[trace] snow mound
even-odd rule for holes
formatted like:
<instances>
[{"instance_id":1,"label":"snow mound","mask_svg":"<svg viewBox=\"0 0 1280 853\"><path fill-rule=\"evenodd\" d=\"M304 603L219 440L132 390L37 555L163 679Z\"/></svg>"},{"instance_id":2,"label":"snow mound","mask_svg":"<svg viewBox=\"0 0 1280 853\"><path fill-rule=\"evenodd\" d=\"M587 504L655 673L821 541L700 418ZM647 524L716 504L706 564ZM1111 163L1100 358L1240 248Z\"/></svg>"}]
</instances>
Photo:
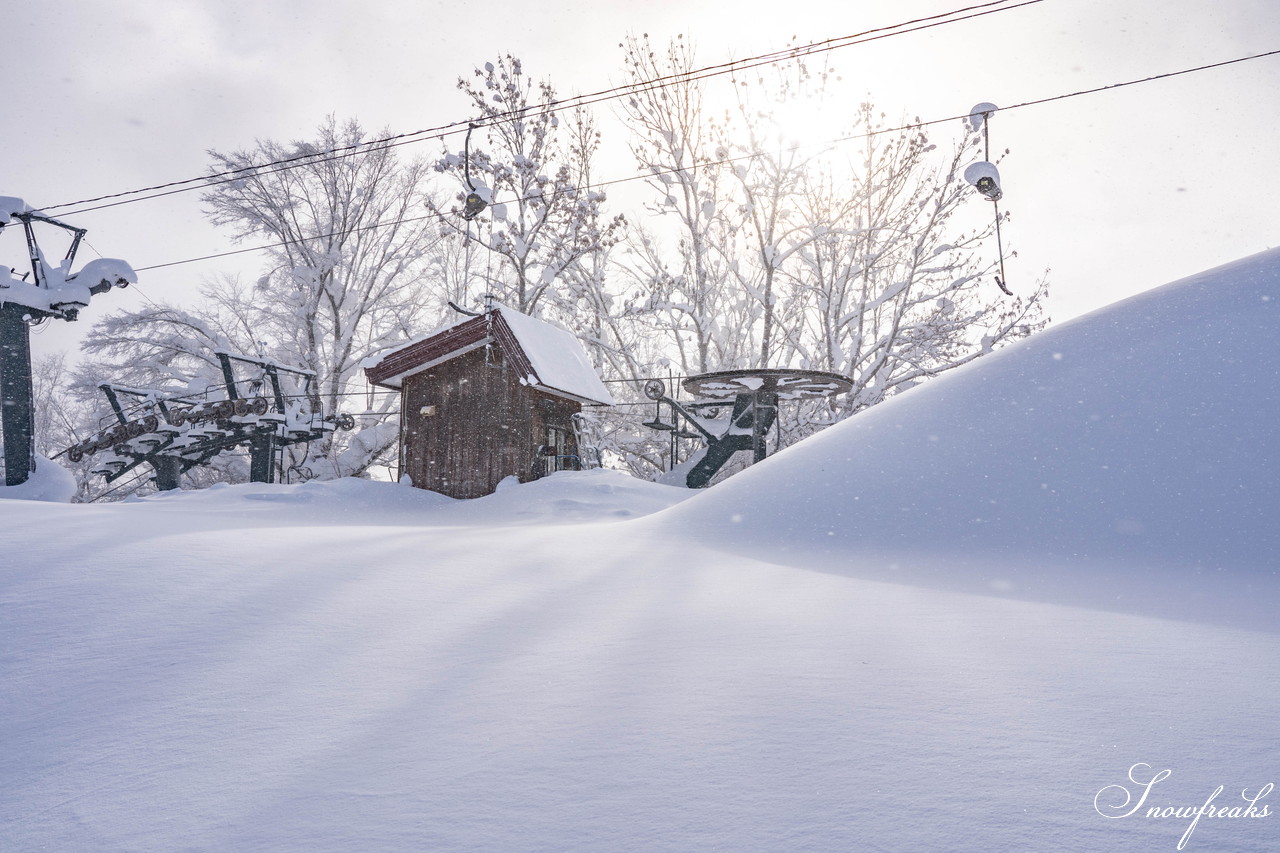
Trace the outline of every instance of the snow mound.
<instances>
[{"instance_id":1,"label":"snow mound","mask_svg":"<svg viewBox=\"0 0 1280 853\"><path fill-rule=\"evenodd\" d=\"M437 514L437 520L475 524L496 523L519 524L564 524L636 518L663 510L693 495L688 489L641 480L619 471L597 469L585 471L562 471L529 483L521 484L508 477L493 494L472 500L458 501Z\"/></svg>"},{"instance_id":2,"label":"snow mound","mask_svg":"<svg viewBox=\"0 0 1280 853\"><path fill-rule=\"evenodd\" d=\"M1127 781L1173 773L1150 794L1153 808L1198 807L1217 786L1216 807L1273 806L1280 742L1270 736L1280 679L1274 564L1266 515L1276 471L1267 428L1275 418L1274 253L1172 287L1003 351L832 429L704 493L660 486L610 471L566 472L466 502L401 485L356 480L222 487L111 504L8 503L0 537L0 721L0 850L189 851L699 851L1174 850L1193 819L1107 819ZM1203 819L1186 849L1274 852L1273 820ZM1135 589L1179 621L1130 613ZM1228 625L1203 623L1207 605Z\"/></svg>"},{"instance_id":3,"label":"snow mound","mask_svg":"<svg viewBox=\"0 0 1280 853\"><path fill-rule=\"evenodd\" d=\"M12 499L69 503L77 492L77 486L74 476L55 462L38 456L36 460L36 469L25 483L15 486L5 486L0 476L0 499Z\"/></svg>"},{"instance_id":4,"label":"snow mound","mask_svg":"<svg viewBox=\"0 0 1280 853\"><path fill-rule=\"evenodd\" d=\"M1280 415L1280 349L1274 342L1280 323L1280 250L1273 250L1164 286L1039 334L867 411L785 451L663 515L663 521L735 550L778 555L800 552L836 558L857 554L895 554L879 575L884 579L942 581L972 591L1015 591L1032 577L973 577L957 571L956 554L965 554L968 565L1034 563L1042 581L1070 567L1126 565L1129 573L1154 570L1153 583L1175 569L1250 598L1275 587L1280 548L1275 497L1280 461L1273 444ZM1072 600L1093 604L1138 590L1111 585ZM909 569L911 554L931 568Z\"/></svg>"},{"instance_id":5,"label":"snow mound","mask_svg":"<svg viewBox=\"0 0 1280 853\"><path fill-rule=\"evenodd\" d=\"M202 519L213 525L241 524L269 526L326 526L336 522L351 523L356 519L369 526L419 524L433 512L455 502L453 498L399 484L350 478L328 481L314 481L298 484L218 484L203 490L162 492L130 500L119 506L124 513L137 504L183 520Z\"/></svg>"},{"instance_id":6,"label":"snow mound","mask_svg":"<svg viewBox=\"0 0 1280 853\"><path fill-rule=\"evenodd\" d=\"M513 478L500 485L496 493L472 500L460 500L406 485L349 478L293 484L220 484L204 490L166 492L128 501L172 514L186 528L192 519L203 519L214 525L238 524L248 526L326 526L338 522L345 524L470 527L500 524L572 524L615 521L641 517L667 508L693 494L689 490L643 481L616 470L562 471L533 482L521 484Z\"/></svg>"}]
</instances>

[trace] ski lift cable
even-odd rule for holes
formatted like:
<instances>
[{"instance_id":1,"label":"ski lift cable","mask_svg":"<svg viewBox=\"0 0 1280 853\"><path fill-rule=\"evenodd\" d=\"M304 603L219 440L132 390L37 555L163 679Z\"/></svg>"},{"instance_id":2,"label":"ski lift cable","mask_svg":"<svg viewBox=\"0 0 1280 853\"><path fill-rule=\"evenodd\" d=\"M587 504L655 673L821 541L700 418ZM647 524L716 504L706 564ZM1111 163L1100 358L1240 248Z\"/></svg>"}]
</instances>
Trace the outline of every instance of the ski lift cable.
<instances>
[{"instance_id":1,"label":"ski lift cable","mask_svg":"<svg viewBox=\"0 0 1280 853\"><path fill-rule=\"evenodd\" d=\"M152 299L134 282L129 286L144 300L152 306L158 309L164 307ZM102 254L86 237L83 242L100 258L104 257Z\"/></svg>"},{"instance_id":2,"label":"ski lift cable","mask_svg":"<svg viewBox=\"0 0 1280 853\"><path fill-rule=\"evenodd\" d=\"M596 92L495 114L480 121L464 120L321 151L308 152L289 157L126 191L46 206L41 210L52 210L117 199L124 200L96 207L71 211L69 215L205 188L210 185L237 180L246 173L264 171L271 172L297 168L306 163L322 162L353 154L443 138L468 126L494 124L530 111L572 109L652 90L750 69L764 65L797 59L850 46L1037 4L1045 0L1027 0L1006 6L1011 0L992 0L984 3L769 53L601 90ZM127 199L123 197L154 192L145 198Z\"/></svg>"},{"instance_id":3,"label":"ski lift cable","mask_svg":"<svg viewBox=\"0 0 1280 853\"><path fill-rule=\"evenodd\" d=\"M1265 52L1155 75L1026 101L1000 108L1002 112L1048 104L1072 98L1108 92L1123 88L1221 68L1240 63L1280 55L1280 49ZM957 115L877 129L816 143L804 143L791 146L789 150L863 140L874 136L915 130L968 118L968 115ZM136 272L148 271L284 247L296 241L282 241L275 243L238 249L135 268ZM441 221L448 217L447 213L434 213L423 216L411 217L364 226L351 230L362 231L413 223L433 219ZM660 173L650 173L597 182L592 185L601 188L650 179L659 174L670 174L673 170ZM755 159L763 155L755 152L738 156L709 161L709 165L722 165ZM312 236L318 238L336 236L337 232Z\"/></svg>"},{"instance_id":4,"label":"ski lift cable","mask_svg":"<svg viewBox=\"0 0 1280 853\"><path fill-rule=\"evenodd\" d=\"M143 471L141 471L131 479L119 484L114 485L94 495L86 497L85 503L94 503L124 488L133 486L153 476Z\"/></svg>"},{"instance_id":5,"label":"ski lift cable","mask_svg":"<svg viewBox=\"0 0 1280 853\"><path fill-rule=\"evenodd\" d=\"M252 170L262 170L274 165L281 165L280 169L268 170L267 174L299 167L298 160L311 158L316 163L338 158L319 156L329 152L320 152L228 172L63 204L51 205L44 209L52 209L142 193L150 190L202 181L201 186L181 188L69 212L61 215L73 215L130 203L149 200L238 179L226 176ZM1280 48L1193 67L1022 102L1001 108L1006 111L1052 103L1058 101L1225 67L1249 61L1280 55ZM353 149L366 148L370 151L430 139L440 139L456 131L464 122L456 122L442 127L364 143L333 150L347 156ZM787 150L794 150L861 140L878 135L915 130L966 118L963 114L882 128L820 142L793 145ZM289 243L281 243L235 250L140 268L148 270L281 247ZM660 173L653 173L597 182L592 185L601 188L650 178ZM414 217L377 224L371 227L389 227L431 218L444 219L443 214L424 217ZM751 153L709 162L712 166L759 158L760 154ZM474 123L483 126L500 121L516 113L512 111L489 117L482 122ZM552 108L585 106L595 100L574 104L565 102L541 106ZM443 130L435 135L418 139L404 139L434 130ZM622 93L644 91L643 84L635 84ZM989 14L1000 11L1009 11L1017 6L987 11L979 14ZM701 78L689 76L667 85ZM597 100L617 99L621 94ZM931 26L954 22L949 20L936 23ZM1023 5L1044 0L1028 0Z\"/></svg>"},{"instance_id":6,"label":"ski lift cable","mask_svg":"<svg viewBox=\"0 0 1280 853\"><path fill-rule=\"evenodd\" d=\"M456 122L439 127L357 144L325 152L313 153L215 174L66 203L46 206L43 210L49 210L112 199L123 199L111 203L67 212L61 215L73 215L141 201L150 200L236 180L235 176L247 171L261 171L266 170L266 174L297 168L301 165L298 161L326 162L351 153L362 148L370 151L434 139L440 139L457 131L464 122ZM1224 67L1248 61L1280 55L1279 49L1194 67L1023 102L1002 108L1006 111L1025 107L1041 105L1057 101ZM880 129L808 145L823 145L863 139L873 135L913 130L964 118L956 115L932 120ZM643 84L635 84L620 94L577 103L564 102L539 106L547 108L574 108L601 101L620 98L625 94L646 90ZM166 266L273 248L274 245L233 251L161 265ZM594 185L602 187L651 177L647 175L600 182ZM482 124L495 123L515 115L515 111L489 116ZM650 89L704 78L692 76L657 85L653 80ZM712 162L720 164L758 157L757 153ZM122 198L168 187L182 187L135 198ZM1018 7L1009 7L981 13L985 15ZM732 70L741 70L755 66L737 66ZM935 26L955 21L949 20L930 25ZM396 224L415 220L409 219L387 224ZM1026 5L1044 0L1027 0ZM198 182L200 186L181 186ZM435 135L409 138L430 133ZM808 146L792 146L792 150Z\"/></svg>"}]
</instances>

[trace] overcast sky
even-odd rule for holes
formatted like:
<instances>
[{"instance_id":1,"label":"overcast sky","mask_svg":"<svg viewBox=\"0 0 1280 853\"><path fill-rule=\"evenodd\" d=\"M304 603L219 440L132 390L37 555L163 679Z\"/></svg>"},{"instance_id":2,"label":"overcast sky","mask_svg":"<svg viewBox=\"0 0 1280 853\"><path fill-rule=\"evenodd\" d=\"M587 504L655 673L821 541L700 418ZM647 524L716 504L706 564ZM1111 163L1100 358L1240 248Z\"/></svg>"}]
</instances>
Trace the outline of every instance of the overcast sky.
<instances>
[{"instance_id":1,"label":"overcast sky","mask_svg":"<svg viewBox=\"0 0 1280 853\"><path fill-rule=\"evenodd\" d=\"M702 66L778 50L793 36L801 43L815 42L971 5L978 0L779 0L477 3L296 0L125 0L115 3L0 0L6 74L0 191L39 208L196 176L207 170L207 151L251 148L257 139L308 139L327 114L357 119L371 131L409 132L468 118L455 79L500 53L514 53L531 76L550 78L563 96L603 89L622 81L620 40L646 31L660 44L681 32L694 41ZM992 121L992 146L1012 149L1001 169L1010 221L1004 239L1018 254L1008 267L1011 287L1027 286L1045 268L1051 269L1051 314L1060 321L1154 286L1279 244L1276 206L1280 193L1280 55L1141 85L1002 112ZM981 100L1005 106L1280 49L1280 4L1273 0L1045 0L1034 5L828 53L845 87L832 93L831 115L870 96L886 113L931 119L963 114ZM140 269L236 248L203 220L196 191L64 217L90 231L84 255L122 257ZM219 272L252 269L252 255L169 267L144 274L137 289L103 296L75 323L36 336L35 351L71 344L105 310L179 298ZM618 151L598 166L602 178L627 177L634 168ZM822 127L796 128L797 137L818 143ZM937 142L960 129L945 125L930 132ZM439 142L406 148L435 155Z\"/></svg>"}]
</instances>

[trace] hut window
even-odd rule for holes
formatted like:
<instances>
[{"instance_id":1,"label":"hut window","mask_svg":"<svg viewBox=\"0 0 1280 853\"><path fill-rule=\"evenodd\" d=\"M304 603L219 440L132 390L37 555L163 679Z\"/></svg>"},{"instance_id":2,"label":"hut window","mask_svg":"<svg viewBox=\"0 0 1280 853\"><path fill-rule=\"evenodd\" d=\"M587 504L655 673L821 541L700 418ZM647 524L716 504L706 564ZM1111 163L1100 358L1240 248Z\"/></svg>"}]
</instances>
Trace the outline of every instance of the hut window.
<instances>
[{"instance_id":1,"label":"hut window","mask_svg":"<svg viewBox=\"0 0 1280 853\"><path fill-rule=\"evenodd\" d=\"M575 466L570 465L571 460L567 458L567 431L561 427L550 426L546 427L546 445L548 449L547 468L548 472L568 469Z\"/></svg>"}]
</instances>

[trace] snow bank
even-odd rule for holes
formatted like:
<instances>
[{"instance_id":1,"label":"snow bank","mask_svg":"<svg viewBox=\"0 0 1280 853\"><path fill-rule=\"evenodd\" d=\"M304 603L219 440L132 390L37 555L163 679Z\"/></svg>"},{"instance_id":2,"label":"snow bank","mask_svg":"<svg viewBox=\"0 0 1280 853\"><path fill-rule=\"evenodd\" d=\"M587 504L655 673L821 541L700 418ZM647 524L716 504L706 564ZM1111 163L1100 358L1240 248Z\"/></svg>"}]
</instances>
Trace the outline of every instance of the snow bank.
<instances>
[{"instance_id":1,"label":"snow bank","mask_svg":"<svg viewBox=\"0 0 1280 853\"><path fill-rule=\"evenodd\" d=\"M646 520L574 525L387 525L388 508L405 508L415 489L349 481L338 486L229 489L103 506L14 504L1 534L8 561L0 572L0 732L0 850L374 851L849 851L1173 850L1188 821L1106 820L1093 810L1092 797L1144 760L1174 771L1155 796L1160 805L1198 805L1220 784L1225 804L1273 779L1280 748L1268 732L1280 682L1280 636L872 582L731 556L675 535L649 536ZM1273 819L1204 821L1190 849L1261 853L1275 849ZM334 504L339 492L351 500L344 519L251 529L245 505L256 503L279 522ZM592 500L593 478L552 478L553 493Z\"/></svg>"},{"instance_id":2,"label":"snow bank","mask_svg":"<svg viewBox=\"0 0 1280 853\"><path fill-rule=\"evenodd\" d=\"M888 555L876 577L953 585L974 592L1016 591L1095 606L1146 593L1167 604L1158 587L1167 580L1218 600L1231 591L1223 616L1252 599L1256 617L1275 624L1262 602L1279 600L1280 536L1275 496L1280 464L1274 441L1280 416L1280 349L1274 343L1280 323L1280 250L1274 250L1174 283L1041 333L867 411L744 472L664 515L661 522L720 547L761 554ZM1128 580L1064 585L1064 576L1085 566L1109 567L1129 565ZM1132 577L1147 572L1147 584Z\"/></svg>"},{"instance_id":3,"label":"snow bank","mask_svg":"<svg viewBox=\"0 0 1280 853\"><path fill-rule=\"evenodd\" d=\"M457 502L435 516L435 521L474 524L569 524L637 518L665 509L690 497L693 493L688 489L640 480L618 471L597 469L585 471L562 471L526 484L520 484L512 477L502 482L493 494L472 500Z\"/></svg>"},{"instance_id":4,"label":"snow bank","mask_svg":"<svg viewBox=\"0 0 1280 853\"><path fill-rule=\"evenodd\" d=\"M498 527L510 525L565 525L633 519L666 509L694 494L688 490L636 479L616 470L563 471L524 485L511 478L490 495L472 500L460 500L405 485L348 478L294 485L272 484L216 485L206 490L162 492L128 502L145 505L189 529L196 526L302 527L344 524L426 527Z\"/></svg>"},{"instance_id":5,"label":"snow bank","mask_svg":"<svg viewBox=\"0 0 1280 853\"><path fill-rule=\"evenodd\" d=\"M70 502L77 492L77 486L74 476L55 462L37 455L36 462L36 469L24 484L16 486L4 486L0 476L0 499L12 499L66 503Z\"/></svg>"},{"instance_id":6,"label":"snow bank","mask_svg":"<svg viewBox=\"0 0 1280 853\"><path fill-rule=\"evenodd\" d=\"M279 527L301 528L356 523L373 526L420 524L433 513L455 502L452 498L404 485L350 478L328 481L314 481L295 485L254 483L233 485L219 484L204 490L159 492L145 497L129 499L123 506L134 507L133 512L163 520L161 525L173 525L173 530Z\"/></svg>"},{"instance_id":7,"label":"snow bank","mask_svg":"<svg viewBox=\"0 0 1280 853\"><path fill-rule=\"evenodd\" d=\"M1168 811L1200 808L1213 793L1238 816L1199 820L1183 849L1274 852L1280 742L1271 734L1280 687L1273 549L1275 370L1275 252L1190 280L1042 335L885 404L701 494L632 480L612 471L564 473L465 502L398 485L362 481L225 487L96 506L8 502L0 536L0 849L124 851L763 851L1174 851L1193 820L1113 814L1140 781L1168 769L1146 805ZM1267 816L1242 817L1251 794ZM1116 601L1140 589L1148 602Z\"/></svg>"}]
</instances>

